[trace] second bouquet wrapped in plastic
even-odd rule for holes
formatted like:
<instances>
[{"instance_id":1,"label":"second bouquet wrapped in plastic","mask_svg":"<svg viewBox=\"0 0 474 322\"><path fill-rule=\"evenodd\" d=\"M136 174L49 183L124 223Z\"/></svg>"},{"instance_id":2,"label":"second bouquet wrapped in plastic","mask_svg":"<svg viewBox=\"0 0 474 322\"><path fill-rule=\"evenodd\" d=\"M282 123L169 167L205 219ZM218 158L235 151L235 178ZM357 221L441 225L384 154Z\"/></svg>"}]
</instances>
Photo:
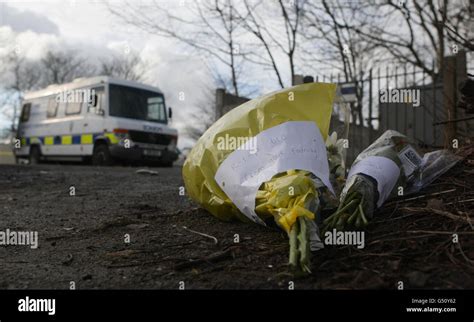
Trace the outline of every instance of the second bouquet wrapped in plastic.
<instances>
[{"instance_id":1,"label":"second bouquet wrapped in plastic","mask_svg":"<svg viewBox=\"0 0 474 322\"><path fill-rule=\"evenodd\" d=\"M215 216L223 220L238 219L263 225L268 224L271 220L288 233L290 244L289 264L299 271L310 272L310 248L316 249L319 242L315 221L321 206L322 196L334 194L330 169L337 168L328 164L328 157L325 143L328 133L336 85L325 83L309 83L275 92L247 102L230 111L212 125L198 141L188 156L183 168L183 176L188 195Z\"/></svg>"}]
</instances>

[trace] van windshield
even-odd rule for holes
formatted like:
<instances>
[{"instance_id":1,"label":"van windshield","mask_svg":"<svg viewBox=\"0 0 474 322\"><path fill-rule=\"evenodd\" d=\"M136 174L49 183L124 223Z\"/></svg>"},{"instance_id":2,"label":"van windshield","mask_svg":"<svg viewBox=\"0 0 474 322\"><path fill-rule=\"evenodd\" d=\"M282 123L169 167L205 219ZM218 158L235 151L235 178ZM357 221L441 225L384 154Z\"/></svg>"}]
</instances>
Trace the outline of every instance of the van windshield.
<instances>
[{"instance_id":1,"label":"van windshield","mask_svg":"<svg viewBox=\"0 0 474 322\"><path fill-rule=\"evenodd\" d=\"M164 98L162 94L146 90L111 84L110 86L109 115L114 116L156 122L166 123L167 119Z\"/></svg>"}]
</instances>

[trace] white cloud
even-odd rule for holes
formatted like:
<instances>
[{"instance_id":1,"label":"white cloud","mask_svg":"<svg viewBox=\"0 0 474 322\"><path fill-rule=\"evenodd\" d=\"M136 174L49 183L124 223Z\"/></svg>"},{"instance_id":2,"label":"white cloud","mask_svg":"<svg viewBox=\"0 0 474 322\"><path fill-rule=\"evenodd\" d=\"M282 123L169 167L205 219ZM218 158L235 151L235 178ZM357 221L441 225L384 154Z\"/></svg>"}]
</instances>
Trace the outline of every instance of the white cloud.
<instances>
[{"instance_id":1,"label":"white cloud","mask_svg":"<svg viewBox=\"0 0 474 322\"><path fill-rule=\"evenodd\" d=\"M179 147L191 145L191 141L184 138L182 134L184 129L189 122L189 115L196 112L196 104L200 103L206 99L206 94L207 86L212 87L213 81L212 77L201 56L191 56L179 53L169 50L167 46L163 46L163 42L158 39L150 39L141 52L143 59L148 62L151 67L147 75L150 84L157 86L164 92L167 105L173 107L173 121L172 125L180 131Z\"/></svg>"},{"instance_id":2,"label":"white cloud","mask_svg":"<svg viewBox=\"0 0 474 322\"><path fill-rule=\"evenodd\" d=\"M0 57L7 52L18 48L28 59L39 60L47 50L73 50L89 58L91 62L95 62L99 59L112 55L122 54L128 46L134 51L140 53L142 59L147 62L151 69L146 73L147 83L157 86L164 92L168 105L173 107L173 116L172 126L178 128L181 134L179 141L180 146L188 146L192 143L183 136L183 130L187 123L189 114L194 113L196 102L202 102L204 98L205 86L211 84L213 80L203 58L181 50L180 46L170 39L145 34L131 29L110 24L105 27L103 19L91 19L95 16L106 17L105 8L96 5L92 8L99 12L87 12L91 7L78 2L72 6L75 10L75 17L71 18L71 5L66 2L62 4L54 2L54 6L50 5L39 8L31 6L39 11L35 16L40 17L45 7L51 7L48 17L55 22L60 30L60 34L49 34L36 32L31 30L21 31L16 31L10 26L0 26ZM0 127L5 121L0 114ZM184 96L184 100L180 100L180 93ZM85 24L85 17L89 18Z\"/></svg>"},{"instance_id":3,"label":"white cloud","mask_svg":"<svg viewBox=\"0 0 474 322\"><path fill-rule=\"evenodd\" d=\"M33 31L37 33L54 34L58 34L59 32L58 26L50 20L45 16L34 12L29 10L20 10L10 6L4 2L0 2L0 26L10 26L13 31L18 32Z\"/></svg>"}]
</instances>

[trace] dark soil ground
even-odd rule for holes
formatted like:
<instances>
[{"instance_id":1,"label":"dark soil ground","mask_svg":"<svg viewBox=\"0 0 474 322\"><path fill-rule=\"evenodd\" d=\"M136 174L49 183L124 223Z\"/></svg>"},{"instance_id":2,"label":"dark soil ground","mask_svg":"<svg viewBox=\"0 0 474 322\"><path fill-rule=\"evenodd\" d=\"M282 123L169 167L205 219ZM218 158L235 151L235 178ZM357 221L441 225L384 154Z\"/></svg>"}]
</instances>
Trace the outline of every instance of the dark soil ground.
<instances>
[{"instance_id":1,"label":"dark soil ground","mask_svg":"<svg viewBox=\"0 0 474 322\"><path fill-rule=\"evenodd\" d=\"M288 281L294 281L295 288L322 289L353 289L382 288L395 289L401 280L406 288L431 288L453 289L474 288L474 231L472 226L474 198L474 153L472 148L463 150L464 160L429 187L418 194L419 199L404 199L387 203L376 215L375 220L366 228L365 249L358 249L354 246L329 246L313 255L312 275L305 277L295 277L289 274L287 266L288 239L282 231L239 222L220 222L180 193L182 182L180 167L154 169L159 175L136 174L137 168L125 167L96 168L91 166L63 165L18 166L14 165L0 165L0 231L39 231L39 249L31 249L26 246L0 246L0 289L67 289L74 280L77 289L177 289L183 280L187 289L263 289L288 288ZM452 233L458 233L459 243L452 243ZM69 196L70 185L76 188L76 196ZM203 236L194 232L206 233L218 240ZM239 235L241 243L234 243L235 234ZM125 242L125 234L130 235L130 243Z\"/></svg>"}]
</instances>

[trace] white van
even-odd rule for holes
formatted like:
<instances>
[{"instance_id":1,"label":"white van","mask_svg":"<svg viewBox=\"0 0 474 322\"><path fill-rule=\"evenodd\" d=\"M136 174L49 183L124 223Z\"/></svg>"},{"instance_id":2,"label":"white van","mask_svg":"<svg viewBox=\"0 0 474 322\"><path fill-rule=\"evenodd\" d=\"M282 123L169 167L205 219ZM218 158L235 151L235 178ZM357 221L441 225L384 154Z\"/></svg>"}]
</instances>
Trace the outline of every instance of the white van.
<instances>
[{"instance_id":1,"label":"white van","mask_svg":"<svg viewBox=\"0 0 474 322\"><path fill-rule=\"evenodd\" d=\"M66 161L91 161L96 165L109 165L115 160L134 162L139 161L150 161L156 165L171 166L178 156L177 149L177 130L168 126L168 120L171 116L171 109L167 110L163 93L157 88L134 82L101 76L84 79L77 79L68 84L52 85L42 90L26 94L22 106L17 135L19 145L14 150L17 158L28 158L32 164L45 160Z\"/></svg>"}]
</instances>

